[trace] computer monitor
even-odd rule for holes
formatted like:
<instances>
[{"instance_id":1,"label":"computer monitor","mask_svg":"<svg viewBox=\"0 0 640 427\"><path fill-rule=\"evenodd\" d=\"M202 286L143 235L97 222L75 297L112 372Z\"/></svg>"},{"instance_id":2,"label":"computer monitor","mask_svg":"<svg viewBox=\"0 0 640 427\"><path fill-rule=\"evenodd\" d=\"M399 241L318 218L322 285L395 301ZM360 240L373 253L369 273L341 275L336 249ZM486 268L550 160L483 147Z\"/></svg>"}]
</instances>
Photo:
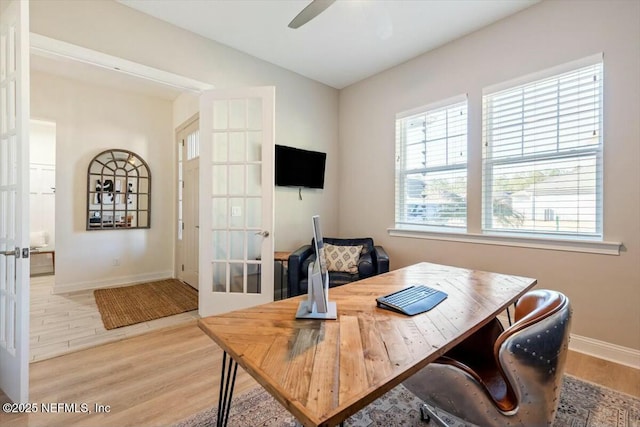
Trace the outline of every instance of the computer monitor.
<instances>
[{"instance_id":1,"label":"computer monitor","mask_svg":"<svg viewBox=\"0 0 640 427\"><path fill-rule=\"evenodd\" d=\"M296 318L326 319L337 319L337 310L336 303L328 300L329 279L323 245L323 239L320 224L320 219L318 215L312 216L312 226L316 256L316 260L309 265L308 272L308 291L307 300L300 303L298 310L296 314Z\"/></svg>"},{"instance_id":2,"label":"computer monitor","mask_svg":"<svg viewBox=\"0 0 640 427\"><path fill-rule=\"evenodd\" d=\"M320 219L318 215L312 216L312 222L314 241L315 251L318 262L315 262L314 265L319 266L319 272L324 285L326 281L326 287L328 291L329 278L328 274L327 265L324 249L323 237L320 224Z\"/></svg>"}]
</instances>

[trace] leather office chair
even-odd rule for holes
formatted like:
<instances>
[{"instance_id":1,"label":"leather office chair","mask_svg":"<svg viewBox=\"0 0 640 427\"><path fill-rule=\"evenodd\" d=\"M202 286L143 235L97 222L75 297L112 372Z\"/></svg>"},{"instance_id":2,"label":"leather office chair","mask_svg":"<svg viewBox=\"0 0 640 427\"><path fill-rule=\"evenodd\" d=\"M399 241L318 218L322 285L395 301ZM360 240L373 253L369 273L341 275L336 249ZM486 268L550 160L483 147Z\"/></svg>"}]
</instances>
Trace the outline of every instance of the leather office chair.
<instances>
[{"instance_id":1,"label":"leather office chair","mask_svg":"<svg viewBox=\"0 0 640 427\"><path fill-rule=\"evenodd\" d=\"M375 246L372 238L350 238L344 239L324 237L322 242L338 246L349 246L362 245L363 247L358 263L358 272L354 274L343 272L329 272L329 286L332 287L338 286L368 277L387 272L389 271L389 258L382 246ZM295 296L307 293L308 281L308 265L316 259L313 239L310 245L305 245L290 254L288 261L288 293L289 297Z\"/></svg>"},{"instance_id":2,"label":"leather office chair","mask_svg":"<svg viewBox=\"0 0 640 427\"><path fill-rule=\"evenodd\" d=\"M524 426L529 427L548 426L552 424L558 406L563 374L568 348L571 314L569 299L560 292L546 290L534 290L524 295L517 304L515 314L515 323L505 330L496 318L436 361L429 364L403 384L428 404L422 407L423 419L432 418L441 424L446 425L432 410L430 404L466 421L482 427L499 426Z\"/></svg>"}]
</instances>

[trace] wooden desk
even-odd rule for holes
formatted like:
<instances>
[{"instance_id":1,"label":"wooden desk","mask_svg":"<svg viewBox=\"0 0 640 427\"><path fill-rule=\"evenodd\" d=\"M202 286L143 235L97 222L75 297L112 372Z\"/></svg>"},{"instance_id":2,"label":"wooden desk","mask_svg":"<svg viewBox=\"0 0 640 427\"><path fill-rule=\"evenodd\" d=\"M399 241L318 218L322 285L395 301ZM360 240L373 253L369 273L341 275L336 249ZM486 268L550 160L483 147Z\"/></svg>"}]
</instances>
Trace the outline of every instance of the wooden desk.
<instances>
[{"instance_id":1,"label":"wooden desk","mask_svg":"<svg viewBox=\"0 0 640 427\"><path fill-rule=\"evenodd\" d=\"M535 279L458 268L428 263L421 263L339 287L329 289L329 300L337 302L338 320L295 320L295 313L302 296L215 316L199 319L199 327L224 350L220 395L218 425L225 425L238 363L305 426L332 426L338 424L408 378L495 317L535 285ZM449 297L429 312L411 317L377 308L375 298L401 289L412 284L425 284L448 293Z\"/></svg>"}]
</instances>

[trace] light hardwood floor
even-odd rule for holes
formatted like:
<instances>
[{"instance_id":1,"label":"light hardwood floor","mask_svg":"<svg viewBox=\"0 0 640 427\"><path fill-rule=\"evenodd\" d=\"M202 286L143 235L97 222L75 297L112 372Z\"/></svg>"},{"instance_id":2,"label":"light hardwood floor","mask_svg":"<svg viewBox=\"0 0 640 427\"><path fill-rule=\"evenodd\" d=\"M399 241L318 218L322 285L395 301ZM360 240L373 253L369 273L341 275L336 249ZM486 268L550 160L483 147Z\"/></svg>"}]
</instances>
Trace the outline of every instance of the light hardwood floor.
<instances>
[{"instance_id":1,"label":"light hardwood floor","mask_svg":"<svg viewBox=\"0 0 640 427\"><path fill-rule=\"evenodd\" d=\"M169 426L217 404L222 351L197 327L196 320L183 325L172 327L31 364L31 402L87 403L92 410L95 404L109 405L110 413L60 413L17 415L0 413L0 426ZM577 353L571 352L567 363L567 372L580 378L640 397L640 371ZM258 385L240 368L234 396L237 396Z\"/></svg>"},{"instance_id":2,"label":"light hardwood floor","mask_svg":"<svg viewBox=\"0 0 640 427\"><path fill-rule=\"evenodd\" d=\"M105 330L92 291L84 291L55 295L53 293L54 275L31 277L30 308L30 349L31 361L37 361L46 359L82 349L135 336L154 330L191 321L198 316L196 311L189 312L111 330Z\"/></svg>"},{"instance_id":3,"label":"light hardwood floor","mask_svg":"<svg viewBox=\"0 0 640 427\"><path fill-rule=\"evenodd\" d=\"M30 386L32 403L86 403L92 411L95 404L109 405L110 413L59 413L20 415L0 413L0 426L161 426L174 424L216 404L222 352L196 325L194 312L111 331L104 330L91 291L61 295L52 295L53 276L32 278L31 348L33 360L42 360L31 364ZM640 397L640 371L570 351L566 372L570 374L630 394ZM243 372L239 372L236 388L236 396L256 386L256 382ZM0 401L6 401L6 397L0 394Z\"/></svg>"},{"instance_id":4,"label":"light hardwood floor","mask_svg":"<svg viewBox=\"0 0 640 427\"><path fill-rule=\"evenodd\" d=\"M0 426L157 426L170 425L213 405L217 395L216 382L219 377L222 352L197 326L194 320L185 325L172 327L31 364L30 383L30 401L40 403L44 402L87 403L92 410L95 404L109 405L110 413L41 413L17 416L0 413ZM240 373L236 387L239 394L256 384L246 374Z\"/></svg>"}]
</instances>

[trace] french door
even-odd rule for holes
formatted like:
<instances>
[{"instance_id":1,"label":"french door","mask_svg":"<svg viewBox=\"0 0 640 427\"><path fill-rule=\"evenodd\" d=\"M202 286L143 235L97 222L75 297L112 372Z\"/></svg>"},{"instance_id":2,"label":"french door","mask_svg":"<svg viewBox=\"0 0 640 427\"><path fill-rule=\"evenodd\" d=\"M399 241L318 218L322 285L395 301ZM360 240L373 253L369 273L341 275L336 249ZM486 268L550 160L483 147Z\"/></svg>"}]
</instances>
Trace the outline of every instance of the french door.
<instances>
[{"instance_id":1,"label":"french door","mask_svg":"<svg viewBox=\"0 0 640 427\"><path fill-rule=\"evenodd\" d=\"M205 91L200 97L200 259L199 312L202 317L273 301L273 197L274 187L273 168L275 87L257 87L226 90Z\"/></svg>"},{"instance_id":2,"label":"french door","mask_svg":"<svg viewBox=\"0 0 640 427\"><path fill-rule=\"evenodd\" d=\"M0 0L0 387L11 400L22 403L28 402L29 358L29 150L28 142L29 120L29 28L28 1L18 0Z\"/></svg>"}]
</instances>

